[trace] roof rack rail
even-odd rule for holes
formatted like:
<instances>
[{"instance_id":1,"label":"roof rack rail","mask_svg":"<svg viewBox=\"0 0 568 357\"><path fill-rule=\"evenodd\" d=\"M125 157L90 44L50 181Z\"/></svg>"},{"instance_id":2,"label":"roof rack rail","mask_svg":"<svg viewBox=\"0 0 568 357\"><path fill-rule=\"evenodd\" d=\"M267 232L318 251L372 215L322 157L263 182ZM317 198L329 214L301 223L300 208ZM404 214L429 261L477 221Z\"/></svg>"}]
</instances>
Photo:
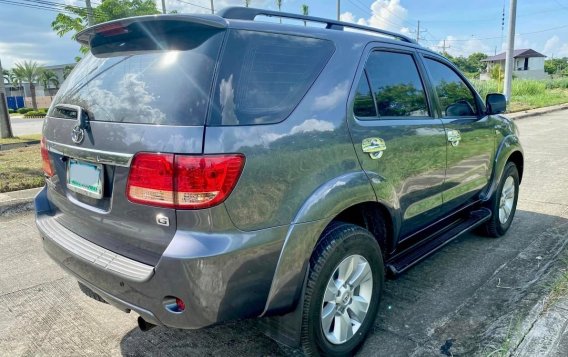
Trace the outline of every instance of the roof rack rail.
<instances>
[{"instance_id":1,"label":"roof rack rail","mask_svg":"<svg viewBox=\"0 0 568 357\"><path fill-rule=\"evenodd\" d=\"M239 7L227 7L217 12L216 15L226 19L245 20L253 21L257 16L261 16L285 18L321 23L326 24L326 29L340 30L341 32L345 28L351 28L376 33L406 42L415 44L417 42L406 36L385 30L375 28L371 27L323 18L276 11L255 8Z\"/></svg>"}]
</instances>

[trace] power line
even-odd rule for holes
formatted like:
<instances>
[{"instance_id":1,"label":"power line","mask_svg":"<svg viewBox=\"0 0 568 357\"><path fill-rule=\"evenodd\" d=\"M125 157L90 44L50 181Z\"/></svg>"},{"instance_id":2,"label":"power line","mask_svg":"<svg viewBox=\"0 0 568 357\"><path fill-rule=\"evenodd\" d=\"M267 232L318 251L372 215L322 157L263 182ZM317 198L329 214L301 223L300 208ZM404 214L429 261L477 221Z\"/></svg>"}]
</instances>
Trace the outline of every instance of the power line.
<instances>
[{"instance_id":1,"label":"power line","mask_svg":"<svg viewBox=\"0 0 568 357\"><path fill-rule=\"evenodd\" d=\"M188 1L182 0L177 0L177 1L200 8L205 9L209 11L211 11L211 8L209 7L202 6Z\"/></svg>"}]
</instances>

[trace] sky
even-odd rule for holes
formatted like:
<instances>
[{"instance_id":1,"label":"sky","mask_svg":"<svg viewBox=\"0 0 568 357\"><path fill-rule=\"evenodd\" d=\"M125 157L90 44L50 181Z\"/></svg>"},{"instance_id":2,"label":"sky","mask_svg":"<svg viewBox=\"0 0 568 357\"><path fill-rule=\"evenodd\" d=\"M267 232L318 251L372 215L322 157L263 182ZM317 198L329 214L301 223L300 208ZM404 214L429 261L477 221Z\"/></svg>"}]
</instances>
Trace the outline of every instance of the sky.
<instances>
[{"instance_id":1,"label":"sky","mask_svg":"<svg viewBox=\"0 0 568 357\"><path fill-rule=\"evenodd\" d=\"M341 0L341 19L403 33L416 39L418 23L420 21L419 43L439 52L445 48L449 54L466 56L474 52L483 52L489 55L502 52L505 48L509 15L509 0L369 0ZM11 68L17 61L32 60L44 65L54 65L72 63L79 54L79 46L68 36L60 37L51 29L51 24L58 12L20 6L37 0L0 0L0 59L4 68ZM518 0L517 13L517 35L515 39L515 48L531 48L550 57L568 57L568 0ZM302 4L307 4L311 16L336 18L336 0L283 0L282 11L299 13ZM167 11L176 10L181 13L200 13L209 12L210 0L166 0ZM276 9L275 0L251 0L251 7ZM245 0L213 0L216 11L228 5L243 5ZM44 0L50 3L64 3L85 7L85 0ZM505 30L501 25L504 6L505 10ZM91 0L95 7L101 0ZM160 9L162 0L157 0Z\"/></svg>"}]
</instances>

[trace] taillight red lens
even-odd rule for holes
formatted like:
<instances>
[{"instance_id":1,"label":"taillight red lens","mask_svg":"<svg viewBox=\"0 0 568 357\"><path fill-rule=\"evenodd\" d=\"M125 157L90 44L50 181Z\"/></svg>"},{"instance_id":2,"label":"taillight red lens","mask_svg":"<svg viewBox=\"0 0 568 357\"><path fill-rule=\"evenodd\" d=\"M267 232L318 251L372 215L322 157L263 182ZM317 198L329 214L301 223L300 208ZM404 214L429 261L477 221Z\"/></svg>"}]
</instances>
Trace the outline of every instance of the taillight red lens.
<instances>
[{"instance_id":1,"label":"taillight red lens","mask_svg":"<svg viewBox=\"0 0 568 357\"><path fill-rule=\"evenodd\" d=\"M235 186L241 174L245 159L241 154L228 155L195 156L149 153L139 153L134 158L132 163L127 186L127 196L132 202L182 209L195 209L212 207L224 201L229 195Z\"/></svg>"},{"instance_id":2,"label":"taillight red lens","mask_svg":"<svg viewBox=\"0 0 568 357\"><path fill-rule=\"evenodd\" d=\"M132 202L155 205L165 207L174 207L174 186L173 182L174 172L174 155L170 154L140 153L133 158L127 184L127 196Z\"/></svg>"},{"instance_id":3,"label":"taillight red lens","mask_svg":"<svg viewBox=\"0 0 568 357\"><path fill-rule=\"evenodd\" d=\"M50 177L54 176L54 171L50 161L49 152L47 149L46 140L43 136L40 143L42 161L42 165L43 171L46 176Z\"/></svg>"}]
</instances>

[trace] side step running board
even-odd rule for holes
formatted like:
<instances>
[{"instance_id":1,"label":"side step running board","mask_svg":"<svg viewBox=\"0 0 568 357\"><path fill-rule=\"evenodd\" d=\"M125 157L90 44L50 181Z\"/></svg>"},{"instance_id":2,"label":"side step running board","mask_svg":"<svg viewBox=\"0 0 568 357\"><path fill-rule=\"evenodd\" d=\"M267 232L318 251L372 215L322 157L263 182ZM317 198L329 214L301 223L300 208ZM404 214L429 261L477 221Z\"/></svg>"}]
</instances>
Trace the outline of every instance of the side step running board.
<instances>
[{"instance_id":1,"label":"side step running board","mask_svg":"<svg viewBox=\"0 0 568 357\"><path fill-rule=\"evenodd\" d=\"M490 219L492 214L490 210L486 208L482 208L469 212L469 216L460 221L448 230L442 230L440 234L434 235L396 255L387 263L386 267L389 274L394 276L408 269L459 236L475 228Z\"/></svg>"}]
</instances>

